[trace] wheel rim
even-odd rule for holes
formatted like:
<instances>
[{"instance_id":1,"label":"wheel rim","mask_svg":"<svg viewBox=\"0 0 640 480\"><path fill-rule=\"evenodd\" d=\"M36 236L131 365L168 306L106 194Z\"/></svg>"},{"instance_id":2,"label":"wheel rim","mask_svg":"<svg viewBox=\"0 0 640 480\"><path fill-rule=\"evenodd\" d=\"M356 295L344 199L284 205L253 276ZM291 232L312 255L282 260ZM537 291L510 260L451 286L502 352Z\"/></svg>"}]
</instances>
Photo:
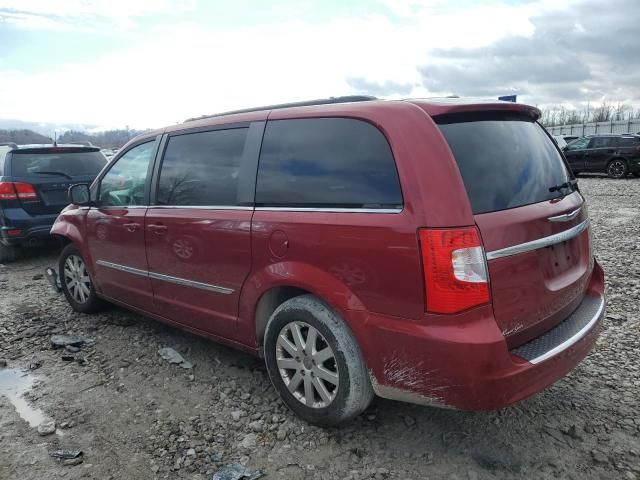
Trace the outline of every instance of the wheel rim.
<instances>
[{"instance_id":1,"label":"wheel rim","mask_svg":"<svg viewBox=\"0 0 640 480\"><path fill-rule=\"evenodd\" d=\"M64 268L64 277L66 288L74 300L79 303L85 303L89 297L91 289L91 281L82 258L77 255L69 255L65 261Z\"/></svg>"},{"instance_id":2,"label":"wheel rim","mask_svg":"<svg viewBox=\"0 0 640 480\"><path fill-rule=\"evenodd\" d=\"M619 178L620 177L622 177L625 173L625 166L623 162L618 160L619 161L614 161L610 164L609 168L609 172L611 176Z\"/></svg>"},{"instance_id":3,"label":"wheel rim","mask_svg":"<svg viewBox=\"0 0 640 480\"><path fill-rule=\"evenodd\" d=\"M276 344L276 362L281 377L289 391L299 402L311 408L324 408L331 404L337 394L339 383L339 378L335 354L322 334L312 326L303 322L290 322L280 331Z\"/></svg>"}]
</instances>

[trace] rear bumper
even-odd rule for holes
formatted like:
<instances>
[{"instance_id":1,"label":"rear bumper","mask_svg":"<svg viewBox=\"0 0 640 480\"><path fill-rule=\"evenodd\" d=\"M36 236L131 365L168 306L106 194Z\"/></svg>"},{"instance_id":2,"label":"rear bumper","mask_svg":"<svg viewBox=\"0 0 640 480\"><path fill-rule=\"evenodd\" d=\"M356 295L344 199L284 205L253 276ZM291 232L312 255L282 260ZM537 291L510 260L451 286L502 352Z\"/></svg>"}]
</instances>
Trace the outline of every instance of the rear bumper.
<instances>
[{"instance_id":1,"label":"rear bumper","mask_svg":"<svg viewBox=\"0 0 640 480\"><path fill-rule=\"evenodd\" d=\"M17 245L27 243L33 240L40 240L50 238L50 231L58 215L59 214L52 214L32 216L20 209L7 209L0 212L0 242L6 245ZM20 234L9 234L9 231L19 230Z\"/></svg>"},{"instance_id":2,"label":"rear bumper","mask_svg":"<svg viewBox=\"0 0 640 480\"><path fill-rule=\"evenodd\" d=\"M524 345L510 351L493 317L490 307L482 307L470 312L452 325L443 322L427 327L410 321L377 316L371 317L367 329L369 338L364 348L375 392L382 397L415 403L467 410L492 410L501 408L528 397L551 385L572 370L593 348L602 324L605 308L603 271L596 262L586 296L576 311L552 330Z\"/></svg>"}]
</instances>

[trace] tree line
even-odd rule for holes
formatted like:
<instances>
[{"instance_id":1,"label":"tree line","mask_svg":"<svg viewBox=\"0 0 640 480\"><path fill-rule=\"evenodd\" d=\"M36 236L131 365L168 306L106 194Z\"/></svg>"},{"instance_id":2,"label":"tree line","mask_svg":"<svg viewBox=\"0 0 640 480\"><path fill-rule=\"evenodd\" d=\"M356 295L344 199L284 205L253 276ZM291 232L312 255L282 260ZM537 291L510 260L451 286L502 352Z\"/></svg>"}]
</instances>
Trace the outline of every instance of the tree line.
<instances>
[{"instance_id":1,"label":"tree line","mask_svg":"<svg viewBox=\"0 0 640 480\"><path fill-rule=\"evenodd\" d=\"M101 132L91 133L70 130L63 133L56 138L58 143L88 142L101 148L118 149L120 148L131 139L143 132L127 128ZM0 143L15 143L19 145L26 144L46 144L53 143L53 138L36 132L31 130L22 129L20 130L0 130Z\"/></svg>"},{"instance_id":2,"label":"tree line","mask_svg":"<svg viewBox=\"0 0 640 480\"><path fill-rule=\"evenodd\" d=\"M547 127L598 122L625 121L629 121L635 119L640 119L640 109L619 102L615 104L604 101L598 106L593 106L588 102L586 107L582 110L574 109L570 109L563 106L552 106L542 110L541 123Z\"/></svg>"}]
</instances>

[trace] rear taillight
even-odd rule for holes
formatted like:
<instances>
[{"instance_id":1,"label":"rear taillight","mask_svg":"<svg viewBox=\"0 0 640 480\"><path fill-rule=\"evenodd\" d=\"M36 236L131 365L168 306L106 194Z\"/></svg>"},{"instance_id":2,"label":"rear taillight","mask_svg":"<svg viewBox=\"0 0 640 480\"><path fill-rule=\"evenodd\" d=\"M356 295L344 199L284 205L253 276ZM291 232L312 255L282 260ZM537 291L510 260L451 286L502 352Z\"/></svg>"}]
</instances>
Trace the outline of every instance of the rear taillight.
<instances>
[{"instance_id":1,"label":"rear taillight","mask_svg":"<svg viewBox=\"0 0 640 480\"><path fill-rule=\"evenodd\" d=\"M18 199L12 182L0 182L0 200L13 200Z\"/></svg>"},{"instance_id":2,"label":"rear taillight","mask_svg":"<svg viewBox=\"0 0 640 480\"><path fill-rule=\"evenodd\" d=\"M34 186L30 184L24 183L20 183L14 182L14 185L18 198L24 200L33 200L37 199L37 195Z\"/></svg>"},{"instance_id":3,"label":"rear taillight","mask_svg":"<svg viewBox=\"0 0 640 480\"><path fill-rule=\"evenodd\" d=\"M419 233L422 252L426 295L426 310L431 313L452 314L480 305L488 303L490 299L486 261L477 228L473 227L454 229L420 229Z\"/></svg>"},{"instance_id":4,"label":"rear taillight","mask_svg":"<svg viewBox=\"0 0 640 480\"><path fill-rule=\"evenodd\" d=\"M27 183L15 182L0 182L0 200L13 200L17 199L26 200L37 200L37 194L33 185Z\"/></svg>"}]
</instances>

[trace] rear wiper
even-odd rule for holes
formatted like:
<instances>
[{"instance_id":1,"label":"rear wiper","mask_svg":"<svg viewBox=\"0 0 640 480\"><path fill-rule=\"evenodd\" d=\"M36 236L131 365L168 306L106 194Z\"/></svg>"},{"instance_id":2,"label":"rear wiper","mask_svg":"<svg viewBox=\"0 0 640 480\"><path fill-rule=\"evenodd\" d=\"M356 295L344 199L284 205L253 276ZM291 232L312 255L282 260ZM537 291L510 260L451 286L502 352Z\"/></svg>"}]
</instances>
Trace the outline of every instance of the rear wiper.
<instances>
[{"instance_id":1,"label":"rear wiper","mask_svg":"<svg viewBox=\"0 0 640 480\"><path fill-rule=\"evenodd\" d=\"M38 174L45 174L62 176L70 180L74 179L69 175L63 172L53 171L36 171L38 172L33 172L31 173Z\"/></svg>"},{"instance_id":2,"label":"rear wiper","mask_svg":"<svg viewBox=\"0 0 640 480\"><path fill-rule=\"evenodd\" d=\"M573 179L568 181L561 184L550 187L549 190L551 192L559 191L564 189L568 189L571 191L576 191L577 181L576 179Z\"/></svg>"}]
</instances>

